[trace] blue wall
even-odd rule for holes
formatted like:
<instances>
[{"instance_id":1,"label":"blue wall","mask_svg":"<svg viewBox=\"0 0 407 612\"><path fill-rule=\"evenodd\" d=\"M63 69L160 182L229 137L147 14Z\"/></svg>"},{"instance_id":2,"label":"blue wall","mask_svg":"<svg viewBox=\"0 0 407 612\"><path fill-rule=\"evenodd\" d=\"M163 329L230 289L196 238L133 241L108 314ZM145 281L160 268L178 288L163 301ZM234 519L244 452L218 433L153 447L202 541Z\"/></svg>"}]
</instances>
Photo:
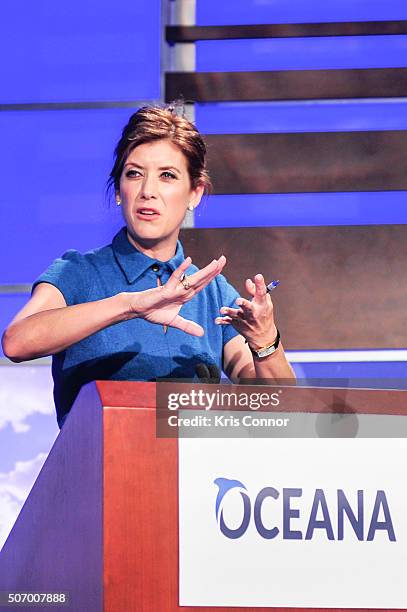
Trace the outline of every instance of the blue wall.
<instances>
[{"instance_id":1,"label":"blue wall","mask_svg":"<svg viewBox=\"0 0 407 612\"><path fill-rule=\"evenodd\" d=\"M0 39L0 55L8 60L0 64L0 115L2 187L0 194L0 284L29 284L57 257L69 248L86 250L107 242L122 223L120 214L113 203L110 207L105 197L105 186L113 158L113 150L124 125L135 108L128 108L128 101L158 101L161 96L161 81L160 50L162 29L160 0L146 2L99 0L61 2L42 0L38 3L6 3L2 8L2 35ZM29 296L0 293L0 330ZM100 103L110 104L113 108L96 108ZM63 110L55 110L56 103Z\"/></svg>"},{"instance_id":2,"label":"blue wall","mask_svg":"<svg viewBox=\"0 0 407 612\"><path fill-rule=\"evenodd\" d=\"M196 227L298 226L321 225L407 224L407 191L352 193L215 195L210 197L198 208L195 219ZM407 67L407 35L390 36L368 36L210 41L199 41L196 46L196 66L198 71L240 71ZM267 133L399 130L407 130L407 103L405 99L323 100L283 102L205 103L196 105L196 123L203 133ZM232 3L213 0L197 0L197 25L229 25L350 21L407 20L407 3L403 0L384 1L380 0L290 0L246 0ZM393 363L301 363L295 365L298 376L314 378L401 378L405 370L405 362L398 362L396 352Z\"/></svg>"},{"instance_id":3,"label":"blue wall","mask_svg":"<svg viewBox=\"0 0 407 612\"><path fill-rule=\"evenodd\" d=\"M160 71L161 9L159 0L144 2L125 0L118 2L107 0L66 1L42 0L37 2L17 2L2 3L2 33L0 39L0 56L8 59L0 63L0 103L91 101L95 100L112 101L160 98Z\"/></svg>"},{"instance_id":4,"label":"blue wall","mask_svg":"<svg viewBox=\"0 0 407 612\"><path fill-rule=\"evenodd\" d=\"M395 36L365 36L292 38L203 41L197 43L197 71L245 71L268 70L301 70L363 68L391 68L407 66L407 35Z\"/></svg>"},{"instance_id":5,"label":"blue wall","mask_svg":"<svg viewBox=\"0 0 407 612\"><path fill-rule=\"evenodd\" d=\"M227 25L273 23L296 23L319 22L352 21L396 20L407 20L407 6L404 0L308 0L241 0L220 2L216 0L197 0L197 25Z\"/></svg>"},{"instance_id":6,"label":"blue wall","mask_svg":"<svg viewBox=\"0 0 407 612\"><path fill-rule=\"evenodd\" d=\"M0 112L0 129L3 139L1 166L7 179L0 192L0 221L1 243L7 258L0 258L0 283L29 283L56 257L69 248L88 249L101 244L112 235L111 225L120 223L120 218L114 204L109 208L104 191L111 164L114 145L130 113L129 109L106 109L100 110L24 111Z\"/></svg>"},{"instance_id":7,"label":"blue wall","mask_svg":"<svg viewBox=\"0 0 407 612\"><path fill-rule=\"evenodd\" d=\"M196 45L196 65L198 71L243 71L407 67L407 35L388 36L359 36L201 41ZM196 104L196 122L202 133L260 133L407 130L407 103L405 99L322 100L282 102L206 103ZM407 223L407 192L386 192L310 194L261 194L213 196L201 207L196 216L196 226L201 227L224 227L286 225L325 225L399 223ZM328 2L316 0L310 2L277 0L252 0L234 3L232 12L228 2L220 3L213 0L197 0L197 21L199 25L352 21L371 20L394 20L407 19L407 3L401 1L385 2L334 0ZM250 207L250 218L246 213Z\"/></svg>"}]
</instances>

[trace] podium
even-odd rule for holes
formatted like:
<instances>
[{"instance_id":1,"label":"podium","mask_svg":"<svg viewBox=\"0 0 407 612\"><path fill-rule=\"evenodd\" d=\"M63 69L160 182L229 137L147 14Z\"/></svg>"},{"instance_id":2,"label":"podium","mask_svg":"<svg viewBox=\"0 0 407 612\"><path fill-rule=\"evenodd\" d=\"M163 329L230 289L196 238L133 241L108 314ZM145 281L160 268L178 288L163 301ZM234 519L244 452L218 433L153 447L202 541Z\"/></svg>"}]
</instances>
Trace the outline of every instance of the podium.
<instances>
[{"instance_id":1,"label":"podium","mask_svg":"<svg viewBox=\"0 0 407 612\"><path fill-rule=\"evenodd\" d=\"M237 609L244 612L270 610L274 606L246 605L179 605L180 559L184 553L179 548L179 440L177 436L162 438L156 436L156 383L96 381L82 389L56 441L0 554L0 591L69 594L69 604L60 608L77 612L174 612L179 609L188 612ZM397 417L398 429L407 412L405 391L337 389L334 406L330 389L284 388L285 404L278 409L287 414L329 414L333 411L351 416L370 415L387 418ZM392 555L389 530L378 535ZM407 531L396 522L394 528L399 542ZM366 532L360 546L377 546L375 542L368 542ZM271 414L275 409L260 408L256 414ZM382 517L376 519L378 529L384 530ZM24 608L35 610L50 608L33 605ZM352 546L360 545L352 531ZM353 422L348 433L351 438L355 435ZM308 610L321 610L326 608L306 606ZM303 609L299 605L283 609L296 610ZM249 388L227 385L228 389ZM391 610L381 602L378 608ZM328 606L331 610L350 609ZM215 385L207 385L212 389L220 388Z\"/></svg>"}]
</instances>

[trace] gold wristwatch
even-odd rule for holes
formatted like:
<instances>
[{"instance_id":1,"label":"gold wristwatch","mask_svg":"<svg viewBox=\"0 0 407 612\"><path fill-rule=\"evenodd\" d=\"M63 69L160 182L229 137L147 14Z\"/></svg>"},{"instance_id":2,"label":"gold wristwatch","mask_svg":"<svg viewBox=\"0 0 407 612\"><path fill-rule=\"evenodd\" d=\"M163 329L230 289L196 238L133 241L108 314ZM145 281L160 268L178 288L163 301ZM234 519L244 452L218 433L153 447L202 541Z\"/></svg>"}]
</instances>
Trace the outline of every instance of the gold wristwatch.
<instances>
[{"instance_id":1,"label":"gold wristwatch","mask_svg":"<svg viewBox=\"0 0 407 612\"><path fill-rule=\"evenodd\" d=\"M259 359L265 358L266 357L274 353L277 349L279 345L280 341L280 334L278 328L277 331L277 335L275 340L273 343L266 346L258 349L253 349L249 344L249 347L253 355Z\"/></svg>"}]
</instances>

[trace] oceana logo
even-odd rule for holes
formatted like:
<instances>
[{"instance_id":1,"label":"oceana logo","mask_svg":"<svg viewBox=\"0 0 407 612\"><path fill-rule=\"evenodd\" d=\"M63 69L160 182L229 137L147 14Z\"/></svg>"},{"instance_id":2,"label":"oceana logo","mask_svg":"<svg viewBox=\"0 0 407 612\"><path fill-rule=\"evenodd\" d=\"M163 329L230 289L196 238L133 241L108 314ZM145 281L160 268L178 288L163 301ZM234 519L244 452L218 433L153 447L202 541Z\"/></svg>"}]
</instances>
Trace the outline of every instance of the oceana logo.
<instances>
[{"instance_id":1,"label":"oceana logo","mask_svg":"<svg viewBox=\"0 0 407 612\"><path fill-rule=\"evenodd\" d=\"M311 507L301 506L302 488L284 488L280 491L271 486L264 487L256 495L250 495L246 487L241 481L218 477L214 482L218 489L215 506L216 519L221 532L226 538L237 539L244 535L252 520L258 534L265 539L273 539L279 537L286 540L311 540L316 532L324 532L328 540L344 540L345 526L347 524L347 538L352 530L358 541L373 541L379 531L387 532L388 540L395 543L396 539L389 504L384 490L377 490L374 495L369 494L370 501L374 499L371 512L367 512L365 498L368 494L362 490L346 494L344 490L337 488L336 501L333 507L329 507L324 489L314 489ZM231 491L238 492L238 496L234 495L234 500L241 504L241 523L237 526L228 525L224 516L224 508ZM267 498L278 504L277 512L273 511L272 516L267 516L262 505ZM308 526L302 531L292 525L292 519L302 519L303 524ZM270 524L276 516L280 518L274 525Z\"/></svg>"}]
</instances>

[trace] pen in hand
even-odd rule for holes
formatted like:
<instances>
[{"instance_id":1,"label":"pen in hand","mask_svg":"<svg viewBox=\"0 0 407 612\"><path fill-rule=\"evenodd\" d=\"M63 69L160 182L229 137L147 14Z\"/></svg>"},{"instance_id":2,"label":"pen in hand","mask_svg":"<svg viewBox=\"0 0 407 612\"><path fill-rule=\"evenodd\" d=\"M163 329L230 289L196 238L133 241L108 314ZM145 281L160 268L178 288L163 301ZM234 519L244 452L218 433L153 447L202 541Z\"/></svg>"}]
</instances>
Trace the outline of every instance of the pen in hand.
<instances>
[{"instance_id":1,"label":"pen in hand","mask_svg":"<svg viewBox=\"0 0 407 612\"><path fill-rule=\"evenodd\" d=\"M280 281L278 280L273 280L269 285L268 283L266 290L267 288L267 293L270 293L279 285Z\"/></svg>"}]
</instances>

